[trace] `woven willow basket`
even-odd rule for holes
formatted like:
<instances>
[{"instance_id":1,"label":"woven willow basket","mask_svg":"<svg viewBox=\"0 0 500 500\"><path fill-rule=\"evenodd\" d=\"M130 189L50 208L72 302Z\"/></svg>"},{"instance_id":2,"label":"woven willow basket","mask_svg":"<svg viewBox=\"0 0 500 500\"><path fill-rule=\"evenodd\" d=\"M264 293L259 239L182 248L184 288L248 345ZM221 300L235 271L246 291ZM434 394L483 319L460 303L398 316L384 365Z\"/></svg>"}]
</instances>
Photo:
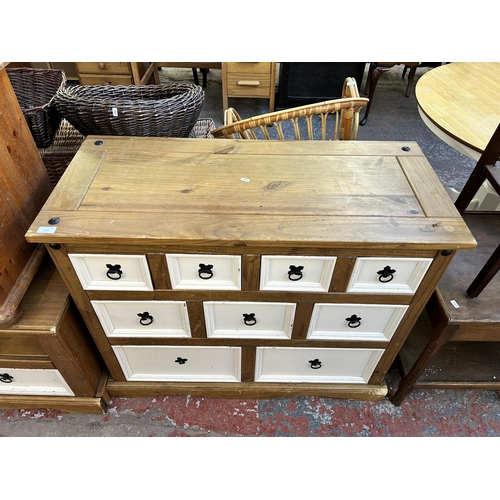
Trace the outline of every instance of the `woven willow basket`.
<instances>
[{"instance_id":1,"label":"woven willow basket","mask_svg":"<svg viewBox=\"0 0 500 500\"><path fill-rule=\"evenodd\" d=\"M27 68L5 68L26 121L38 148L49 147L59 126L60 116L53 101L57 92L66 86L66 77L63 70Z\"/></svg>"},{"instance_id":2,"label":"woven willow basket","mask_svg":"<svg viewBox=\"0 0 500 500\"><path fill-rule=\"evenodd\" d=\"M190 84L172 84L174 85L86 86L68 86L60 90L55 97L55 104L61 115L83 135L151 136L158 137L188 137L199 116L204 100L204 92L201 86Z\"/></svg>"}]
</instances>

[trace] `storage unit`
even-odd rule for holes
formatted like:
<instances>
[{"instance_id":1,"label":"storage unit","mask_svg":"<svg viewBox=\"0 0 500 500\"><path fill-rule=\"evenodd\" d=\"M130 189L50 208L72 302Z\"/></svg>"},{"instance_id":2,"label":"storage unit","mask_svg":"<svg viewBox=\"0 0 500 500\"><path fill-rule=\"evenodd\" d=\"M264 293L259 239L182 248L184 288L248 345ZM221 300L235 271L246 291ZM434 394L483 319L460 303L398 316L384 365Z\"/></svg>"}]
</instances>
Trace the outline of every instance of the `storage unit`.
<instances>
[{"instance_id":1,"label":"storage unit","mask_svg":"<svg viewBox=\"0 0 500 500\"><path fill-rule=\"evenodd\" d=\"M151 83L159 84L159 79L156 65L154 63L136 62L74 62L78 74L78 78L81 85L139 85Z\"/></svg>"},{"instance_id":2,"label":"storage unit","mask_svg":"<svg viewBox=\"0 0 500 500\"><path fill-rule=\"evenodd\" d=\"M46 244L88 326L113 378L106 386L112 397L183 393L220 397L277 397L304 394L368 400L382 399L388 391L383 378L457 249L473 249L475 241L416 143L394 142L288 141L284 142L88 136L62 179L26 234L29 241Z\"/></svg>"},{"instance_id":3,"label":"storage unit","mask_svg":"<svg viewBox=\"0 0 500 500\"><path fill-rule=\"evenodd\" d=\"M21 318L15 325L8 327L0 327L0 408L15 408L19 409L40 408L49 408L78 413L105 413L109 397L106 390L106 385L108 373L87 329L62 280L51 259L47 256L31 283L21 303L23 313Z\"/></svg>"},{"instance_id":4,"label":"storage unit","mask_svg":"<svg viewBox=\"0 0 500 500\"><path fill-rule=\"evenodd\" d=\"M239 98L260 98L269 99L269 112L275 111L276 62L222 62L222 68L223 111L228 108L228 98L232 97Z\"/></svg>"}]
</instances>

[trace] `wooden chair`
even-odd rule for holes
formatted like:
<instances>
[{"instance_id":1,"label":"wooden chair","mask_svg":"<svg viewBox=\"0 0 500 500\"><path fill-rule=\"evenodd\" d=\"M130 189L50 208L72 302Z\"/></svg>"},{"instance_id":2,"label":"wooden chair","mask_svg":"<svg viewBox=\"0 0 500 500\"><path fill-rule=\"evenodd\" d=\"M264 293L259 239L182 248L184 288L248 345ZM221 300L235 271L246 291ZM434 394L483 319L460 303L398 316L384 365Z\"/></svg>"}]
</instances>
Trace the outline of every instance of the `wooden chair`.
<instances>
[{"instance_id":1,"label":"wooden chair","mask_svg":"<svg viewBox=\"0 0 500 500\"><path fill-rule=\"evenodd\" d=\"M215 138L278 140L300 140L304 138L311 140L319 139L324 140L355 140L357 135L360 110L368 104L369 99L360 97L355 78L347 77L343 85L342 98L288 109L265 114L243 120L234 108L230 108L225 111L224 121L225 125L216 129L212 133Z\"/></svg>"},{"instance_id":2,"label":"wooden chair","mask_svg":"<svg viewBox=\"0 0 500 500\"><path fill-rule=\"evenodd\" d=\"M463 214L476 193L487 179L500 196L500 166L496 165L500 158L500 123L496 129L456 201L455 204L459 212ZM477 297L497 273L500 268L500 241L498 246L466 291L467 295L472 298Z\"/></svg>"}]
</instances>

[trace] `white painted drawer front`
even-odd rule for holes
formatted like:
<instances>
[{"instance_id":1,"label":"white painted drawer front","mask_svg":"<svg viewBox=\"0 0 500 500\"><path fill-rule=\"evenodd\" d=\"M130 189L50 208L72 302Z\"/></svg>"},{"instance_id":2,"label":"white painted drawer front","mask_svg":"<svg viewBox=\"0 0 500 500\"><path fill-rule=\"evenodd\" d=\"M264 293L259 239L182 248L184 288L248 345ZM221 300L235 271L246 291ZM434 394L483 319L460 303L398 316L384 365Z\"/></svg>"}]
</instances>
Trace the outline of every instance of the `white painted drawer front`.
<instances>
[{"instance_id":1,"label":"white painted drawer front","mask_svg":"<svg viewBox=\"0 0 500 500\"><path fill-rule=\"evenodd\" d=\"M263 303L247 302L204 302L204 309L206 325L207 337L250 338L291 338L296 304L291 303L273 303L267 302Z\"/></svg>"},{"instance_id":2,"label":"white painted drawer front","mask_svg":"<svg viewBox=\"0 0 500 500\"><path fill-rule=\"evenodd\" d=\"M64 396L74 396L74 394L58 370L54 369L29 369L7 368L0 367L0 394L37 395Z\"/></svg>"},{"instance_id":3,"label":"white painted drawer front","mask_svg":"<svg viewBox=\"0 0 500 500\"><path fill-rule=\"evenodd\" d=\"M241 256L167 254L166 256L172 287L174 289L200 289L223 290L241 290Z\"/></svg>"},{"instance_id":4,"label":"white painted drawer front","mask_svg":"<svg viewBox=\"0 0 500 500\"><path fill-rule=\"evenodd\" d=\"M182 301L91 301L95 311L107 336L112 337L135 337L139 336L154 337L190 337L191 334L186 302Z\"/></svg>"},{"instance_id":5,"label":"white painted drawer front","mask_svg":"<svg viewBox=\"0 0 500 500\"><path fill-rule=\"evenodd\" d=\"M146 258L144 255L125 255L103 254L68 254L69 257L78 276L83 288L87 290L123 290L146 291L153 290L152 282Z\"/></svg>"},{"instance_id":6,"label":"white painted drawer front","mask_svg":"<svg viewBox=\"0 0 500 500\"><path fill-rule=\"evenodd\" d=\"M367 383L383 353L382 349L319 348L257 347L256 353L255 382L291 382L334 383Z\"/></svg>"},{"instance_id":7,"label":"white painted drawer front","mask_svg":"<svg viewBox=\"0 0 500 500\"><path fill-rule=\"evenodd\" d=\"M132 381L182 381L217 382L241 382L241 347L183 346L112 346L127 380Z\"/></svg>"},{"instance_id":8,"label":"white painted drawer front","mask_svg":"<svg viewBox=\"0 0 500 500\"><path fill-rule=\"evenodd\" d=\"M344 304L315 304L307 337L309 339L328 339L384 341L390 340L409 306L399 305Z\"/></svg>"},{"instance_id":9,"label":"white painted drawer front","mask_svg":"<svg viewBox=\"0 0 500 500\"><path fill-rule=\"evenodd\" d=\"M279 290L286 291L290 290L299 291L328 292L336 260L336 257L283 256L262 256L261 263L260 290Z\"/></svg>"},{"instance_id":10,"label":"white painted drawer front","mask_svg":"<svg viewBox=\"0 0 500 500\"><path fill-rule=\"evenodd\" d=\"M357 258L346 292L363 293L393 293L397 294L406 293L413 294L417 289L432 261L430 258L377 258Z\"/></svg>"}]
</instances>

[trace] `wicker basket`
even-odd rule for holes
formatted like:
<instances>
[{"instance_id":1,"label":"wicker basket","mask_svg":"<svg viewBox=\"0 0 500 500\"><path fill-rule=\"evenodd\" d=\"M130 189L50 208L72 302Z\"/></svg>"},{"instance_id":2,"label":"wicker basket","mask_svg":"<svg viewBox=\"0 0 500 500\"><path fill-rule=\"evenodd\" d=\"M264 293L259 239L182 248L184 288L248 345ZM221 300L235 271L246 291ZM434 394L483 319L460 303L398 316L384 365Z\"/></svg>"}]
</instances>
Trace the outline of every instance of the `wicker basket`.
<instances>
[{"instance_id":1,"label":"wicker basket","mask_svg":"<svg viewBox=\"0 0 500 500\"><path fill-rule=\"evenodd\" d=\"M64 71L51 69L19 68L6 68L10 81L33 137L38 148L44 148L50 146L60 123L60 116L53 102L56 93L66 85L66 77Z\"/></svg>"},{"instance_id":2,"label":"wicker basket","mask_svg":"<svg viewBox=\"0 0 500 500\"><path fill-rule=\"evenodd\" d=\"M63 118L67 119L76 129L84 135L146 136L163 137L188 137L200 113L204 100L204 92L201 86L189 84L173 84L175 85L85 86L68 86L58 92L55 99L55 103Z\"/></svg>"}]
</instances>

